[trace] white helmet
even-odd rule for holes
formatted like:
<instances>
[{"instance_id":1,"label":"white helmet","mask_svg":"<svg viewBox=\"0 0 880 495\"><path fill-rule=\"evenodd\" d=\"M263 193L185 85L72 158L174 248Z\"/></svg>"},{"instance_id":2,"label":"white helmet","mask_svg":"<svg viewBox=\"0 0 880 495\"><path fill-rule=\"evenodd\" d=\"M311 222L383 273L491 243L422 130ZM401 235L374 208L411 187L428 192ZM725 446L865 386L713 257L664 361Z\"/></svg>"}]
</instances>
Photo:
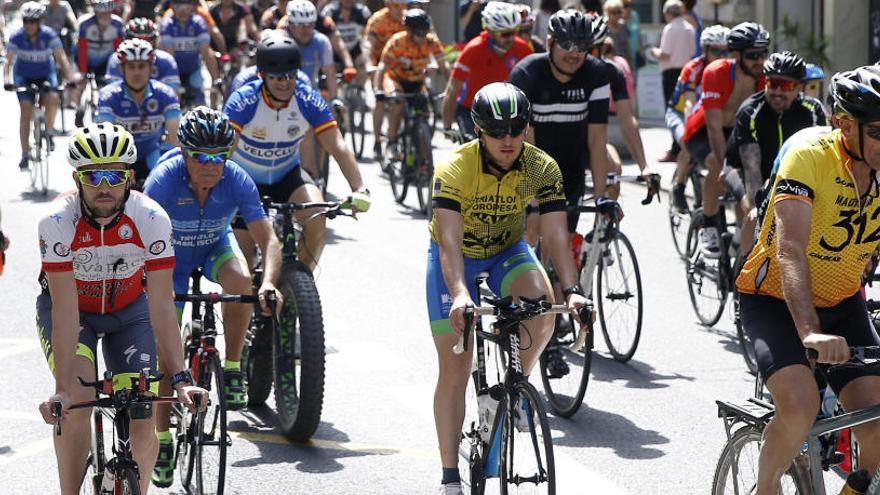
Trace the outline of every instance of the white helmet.
<instances>
[{"instance_id":1,"label":"white helmet","mask_svg":"<svg viewBox=\"0 0 880 495\"><path fill-rule=\"evenodd\" d=\"M38 2L32 1L28 1L22 5L20 9L22 18L29 20L34 19L38 20L44 18L46 11L46 7L42 4Z\"/></svg>"},{"instance_id":2,"label":"white helmet","mask_svg":"<svg viewBox=\"0 0 880 495\"><path fill-rule=\"evenodd\" d=\"M315 5L308 0L295 0L287 4L286 11L289 24L314 24L317 20L317 11Z\"/></svg>"},{"instance_id":3,"label":"white helmet","mask_svg":"<svg viewBox=\"0 0 880 495\"><path fill-rule=\"evenodd\" d=\"M493 0L487 3L482 13L482 25L483 29L493 32L518 30L522 22L521 14L518 11L512 4Z\"/></svg>"},{"instance_id":4,"label":"white helmet","mask_svg":"<svg viewBox=\"0 0 880 495\"><path fill-rule=\"evenodd\" d=\"M134 38L123 41L116 50L116 56L121 64L131 61L147 61L151 63L155 61L155 50L150 42L138 38Z\"/></svg>"},{"instance_id":5,"label":"white helmet","mask_svg":"<svg viewBox=\"0 0 880 495\"><path fill-rule=\"evenodd\" d=\"M70 165L77 169L90 165L113 163L124 163L130 165L134 164L137 159L137 153L133 136L125 129L119 125L108 123L92 124L78 129L69 141L68 150L68 158Z\"/></svg>"},{"instance_id":6,"label":"white helmet","mask_svg":"<svg viewBox=\"0 0 880 495\"><path fill-rule=\"evenodd\" d=\"M91 4L93 9L95 13L105 13L112 12L117 6L116 0L92 0Z\"/></svg>"},{"instance_id":7,"label":"white helmet","mask_svg":"<svg viewBox=\"0 0 880 495\"><path fill-rule=\"evenodd\" d=\"M730 29L722 25L713 25L703 30L700 37L700 46L720 46L727 47L727 39L730 32Z\"/></svg>"}]
</instances>

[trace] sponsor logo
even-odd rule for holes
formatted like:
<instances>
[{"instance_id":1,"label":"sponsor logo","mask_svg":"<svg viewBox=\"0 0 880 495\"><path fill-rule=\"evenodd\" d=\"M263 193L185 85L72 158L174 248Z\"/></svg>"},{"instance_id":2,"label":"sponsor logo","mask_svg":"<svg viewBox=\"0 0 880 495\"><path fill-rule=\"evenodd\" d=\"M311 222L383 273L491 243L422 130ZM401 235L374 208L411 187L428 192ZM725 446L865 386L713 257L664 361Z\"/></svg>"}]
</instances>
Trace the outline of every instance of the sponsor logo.
<instances>
[{"instance_id":1,"label":"sponsor logo","mask_svg":"<svg viewBox=\"0 0 880 495\"><path fill-rule=\"evenodd\" d=\"M158 255L165 251L166 247L166 242L162 240L158 240L154 242L149 246L149 252L154 255Z\"/></svg>"},{"instance_id":2,"label":"sponsor logo","mask_svg":"<svg viewBox=\"0 0 880 495\"><path fill-rule=\"evenodd\" d=\"M87 264L91 262L94 256L91 251L87 250L79 250L76 254L74 259L77 264Z\"/></svg>"},{"instance_id":3,"label":"sponsor logo","mask_svg":"<svg viewBox=\"0 0 880 495\"><path fill-rule=\"evenodd\" d=\"M809 198L814 198L813 190L808 186L797 181L786 179L784 179L779 181L776 187L776 193L783 194L791 194Z\"/></svg>"},{"instance_id":4,"label":"sponsor logo","mask_svg":"<svg viewBox=\"0 0 880 495\"><path fill-rule=\"evenodd\" d=\"M41 236L39 239L39 243L40 251L42 256L45 256L47 252L47 244L44 238Z\"/></svg>"},{"instance_id":5,"label":"sponsor logo","mask_svg":"<svg viewBox=\"0 0 880 495\"><path fill-rule=\"evenodd\" d=\"M148 111L150 112L154 112L158 110L158 101L155 99L151 99L147 101L146 106Z\"/></svg>"},{"instance_id":6,"label":"sponsor logo","mask_svg":"<svg viewBox=\"0 0 880 495\"><path fill-rule=\"evenodd\" d=\"M848 198L841 195L838 195L836 199L835 204L842 207L850 208L859 207L859 200L855 198Z\"/></svg>"},{"instance_id":7,"label":"sponsor logo","mask_svg":"<svg viewBox=\"0 0 880 495\"><path fill-rule=\"evenodd\" d=\"M852 187L855 185L851 182L849 182L839 177L835 177L835 183L846 187Z\"/></svg>"},{"instance_id":8,"label":"sponsor logo","mask_svg":"<svg viewBox=\"0 0 880 495\"><path fill-rule=\"evenodd\" d=\"M434 182L433 191L435 195L439 193L440 192L442 188L442 184L439 178Z\"/></svg>"},{"instance_id":9,"label":"sponsor logo","mask_svg":"<svg viewBox=\"0 0 880 495\"><path fill-rule=\"evenodd\" d=\"M123 351L124 356L125 354L126 363L130 365L131 358L137 353L137 349L132 345Z\"/></svg>"},{"instance_id":10,"label":"sponsor logo","mask_svg":"<svg viewBox=\"0 0 880 495\"><path fill-rule=\"evenodd\" d=\"M271 159L288 157L294 154L298 151L298 146L270 148L261 148L255 147L243 142L239 142L239 145L244 153L257 158L262 158Z\"/></svg>"},{"instance_id":11,"label":"sponsor logo","mask_svg":"<svg viewBox=\"0 0 880 495\"><path fill-rule=\"evenodd\" d=\"M586 99L586 93L584 88L577 88L575 89L563 90L562 94L565 99L569 101L582 101Z\"/></svg>"},{"instance_id":12,"label":"sponsor logo","mask_svg":"<svg viewBox=\"0 0 880 495\"><path fill-rule=\"evenodd\" d=\"M87 232L82 236L80 238L80 243L86 244L90 243L93 239L89 232Z\"/></svg>"},{"instance_id":13,"label":"sponsor logo","mask_svg":"<svg viewBox=\"0 0 880 495\"><path fill-rule=\"evenodd\" d=\"M119 229L118 233L120 238L124 240L130 239L133 235L133 231L130 225L124 223Z\"/></svg>"},{"instance_id":14,"label":"sponsor logo","mask_svg":"<svg viewBox=\"0 0 880 495\"><path fill-rule=\"evenodd\" d=\"M267 135L267 129L264 127L253 127L255 128L249 129L251 136L256 139L266 139Z\"/></svg>"},{"instance_id":15,"label":"sponsor logo","mask_svg":"<svg viewBox=\"0 0 880 495\"><path fill-rule=\"evenodd\" d=\"M61 257L67 257L70 253L70 248L66 245L60 242L56 242L53 247L53 250L55 254Z\"/></svg>"},{"instance_id":16,"label":"sponsor logo","mask_svg":"<svg viewBox=\"0 0 880 495\"><path fill-rule=\"evenodd\" d=\"M719 99L722 97L721 96L720 92L704 91L702 93L702 97L705 99Z\"/></svg>"},{"instance_id":17,"label":"sponsor logo","mask_svg":"<svg viewBox=\"0 0 880 495\"><path fill-rule=\"evenodd\" d=\"M56 223L60 223L60 222L62 218L59 214L54 214L49 217L56 221Z\"/></svg>"},{"instance_id":18,"label":"sponsor logo","mask_svg":"<svg viewBox=\"0 0 880 495\"><path fill-rule=\"evenodd\" d=\"M288 136L292 138L296 136L300 133L300 129L299 126L292 126L288 127L287 132Z\"/></svg>"},{"instance_id":19,"label":"sponsor logo","mask_svg":"<svg viewBox=\"0 0 880 495\"><path fill-rule=\"evenodd\" d=\"M841 256L833 255L827 255L819 253L812 252L808 254L811 257L823 261L838 262L842 260Z\"/></svg>"},{"instance_id":20,"label":"sponsor logo","mask_svg":"<svg viewBox=\"0 0 880 495\"><path fill-rule=\"evenodd\" d=\"M194 201L193 198L178 198L176 204L179 206L188 205L193 204Z\"/></svg>"}]
</instances>

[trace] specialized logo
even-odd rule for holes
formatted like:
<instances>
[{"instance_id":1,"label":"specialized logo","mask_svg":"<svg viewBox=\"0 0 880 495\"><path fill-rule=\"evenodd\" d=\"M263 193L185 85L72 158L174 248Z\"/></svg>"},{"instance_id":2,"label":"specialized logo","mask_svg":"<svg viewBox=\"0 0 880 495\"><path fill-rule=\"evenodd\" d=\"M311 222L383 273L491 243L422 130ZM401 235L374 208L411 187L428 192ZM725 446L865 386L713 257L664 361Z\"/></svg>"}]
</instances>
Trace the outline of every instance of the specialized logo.
<instances>
[{"instance_id":1,"label":"specialized logo","mask_svg":"<svg viewBox=\"0 0 880 495\"><path fill-rule=\"evenodd\" d=\"M118 233L120 238L124 240L132 239L133 232L132 227L127 224L123 224L119 229Z\"/></svg>"},{"instance_id":2,"label":"specialized logo","mask_svg":"<svg viewBox=\"0 0 880 495\"><path fill-rule=\"evenodd\" d=\"M158 240L154 242L149 246L149 252L154 255L158 255L165 251L166 247L166 242L162 240Z\"/></svg>"},{"instance_id":3,"label":"specialized logo","mask_svg":"<svg viewBox=\"0 0 880 495\"><path fill-rule=\"evenodd\" d=\"M130 364L131 359L134 354L137 353L137 349L132 345L123 351L124 356L125 354L126 364Z\"/></svg>"}]
</instances>

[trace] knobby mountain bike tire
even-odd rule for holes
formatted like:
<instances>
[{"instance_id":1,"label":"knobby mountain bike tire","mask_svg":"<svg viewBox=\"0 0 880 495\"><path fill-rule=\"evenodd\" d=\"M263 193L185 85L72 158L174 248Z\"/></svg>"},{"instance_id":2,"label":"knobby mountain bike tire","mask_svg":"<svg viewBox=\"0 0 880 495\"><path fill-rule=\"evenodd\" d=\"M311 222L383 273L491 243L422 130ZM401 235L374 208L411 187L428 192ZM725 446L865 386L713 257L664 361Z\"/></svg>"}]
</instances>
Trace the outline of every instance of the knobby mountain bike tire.
<instances>
[{"instance_id":1,"label":"knobby mountain bike tire","mask_svg":"<svg viewBox=\"0 0 880 495\"><path fill-rule=\"evenodd\" d=\"M643 307L642 286L637 258L632 244L622 232L618 232L615 238L604 247L610 250L610 257L601 256L597 274L597 312L605 342L614 359L620 362L625 362L631 359L637 349L640 338L643 316Z\"/></svg>"},{"instance_id":2,"label":"knobby mountain bike tire","mask_svg":"<svg viewBox=\"0 0 880 495\"><path fill-rule=\"evenodd\" d=\"M699 321L704 326L711 327L717 323L721 317L725 308L729 290L727 282L724 278L728 276L724 265L727 263L724 252L718 259L705 258L700 251L698 235L702 221L702 210L698 210L693 217L689 228L687 242L687 246L695 245L686 262L686 276L688 287L688 291L692 306Z\"/></svg>"},{"instance_id":3,"label":"knobby mountain bike tire","mask_svg":"<svg viewBox=\"0 0 880 495\"><path fill-rule=\"evenodd\" d=\"M302 263L297 262L282 270L280 289L285 299L275 334L275 395L277 411L282 432L290 440L300 442L308 440L315 432L320 422L324 393L325 363L324 330L320 298L312 275Z\"/></svg>"},{"instance_id":4,"label":"knobby mountain bike tire","mask_svg":"<svg viewBox=\"0 0 880 495\"><path fill-rule=\"evenodd\" d=\"M243 349L242 360L245 366L245 375L247 384L248 406L255 406L264 404L271 392L273 379L272 341L273 339L272 328L268 321L255 310L248 329L246 343Z\"/></svg>"},{"instance_id":5,"label":"knobby mountain bike tire","mask_svg":"<svg viewBox=\"0 0 880 495\"><path fill-rule=\"evenodd\" d=\"M712 495L720 495L750 494L758 479L758 459L763 431L753 426L745 426L736 431L724 446L715 471L713 482ZM810 488L809 475L797 460L787 471L780 481L779 493L783 495L809 495L813 492Z\"/></svg>"},{"instance_id":6,"label":"knobby mountain bike tire","mask_svg":"<svg viewBox=\"0 0 880 495\"><path fill-rule=\"evenodd\" d=\"M418 123L415 132L413 142L416 146L416 167L414 173L414 185L417 195L420 211L427 216L431 205L431 182L433 174L434 164L431 143L431 138L432 132L427 123L423 120Z\"/></svg>"},{"instance_id":7,"label":"knobby mountain bike tire","mask_svg":"<svg viewBox=\"0 0 880 495\"><path fill-rule=\"evenodd\" d=\"M505 397L500 403L498 411L506 414L501 429L500 480L500 491L501 495L516 494L532 494L555 495L556 491L555 465L551 432L543 402L534 386L523 380L513 385L517 396L527 399L534 412L530 432L521 432L516 429L513 409L510 405L510 396Z\"/></svg>"},{"instance_id":8,"label":"knobby mountain bike tire","mask_svg":"<svg viewBox=\"0 0 880 495\"><path fill-rule=\"evenodd\" d=\"M583 349L573 351L570 347L576 342L579 330L578 325L567 315L557 315L554 335L541 355L539 363L543 387L550 409L554 415L567 418L573 416L581 406L589 382L595 326L592 322L588 323L586 340ZM568 373L559 377L551 377L551 371L548 367L548 352L558 352L568 369Z\"/></svg>"}]
</instances>

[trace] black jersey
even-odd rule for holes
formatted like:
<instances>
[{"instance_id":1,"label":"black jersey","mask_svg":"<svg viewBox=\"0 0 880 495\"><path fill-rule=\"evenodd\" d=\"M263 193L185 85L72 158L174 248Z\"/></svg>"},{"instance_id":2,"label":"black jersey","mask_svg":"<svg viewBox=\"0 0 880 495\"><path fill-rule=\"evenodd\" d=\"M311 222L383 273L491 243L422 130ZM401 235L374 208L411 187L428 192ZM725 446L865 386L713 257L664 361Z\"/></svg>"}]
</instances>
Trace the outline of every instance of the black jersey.
<instances>
[{"instance_id":1,"label":"black jersey","mask_svg":"<svg viewBox=\"0 0 880 495\"><path fill-rule=\"evenodd\" d=\"M250 8L235 1L231 6L232 14L225 22L222 22L221 13L222 8L220 3L215 4L209 11L224 39L227 50L234 48L238 45L239 39L238 35L240 26L245 16L251 13Z\"/></svg>"},{"instance_id":2,"label":"black jersey","mask_svg":"<svg viewBox=\"0 0 880 495\"><path fill-rule=\"evenodd\" d=\"M784 113L778 114L769 105L765 97L765 91L760 91L746 99L737 111L733 142L737 149L744 144L757 143L760 147L762 180L768 179L778 152L784 141L801 129L810 127L828 125L822 104L816 99L801 93Z\"/></svg>"},{"instance_id":3,"label":"black jersey","mask_svg":"<svg viewBox=\"0 0 880 495\"><path fill-rule=\"evenodd\" d=\"M340 35L346 47L350 52L360 45L364 30L371 13L369 9L361 3L354 3L347 19L343 19L343 10L337 1L328 4L320 13L324 17L329 17L333 20Z\"/></svg>"},{"instance_id":4,"label":"black jersey","mask_svg":"<svg viewBox=\"0 0 880 495\"><path fill-rule=\"evenodd\" d=\"M133 8L131 18L137 18L142 17L155 20L157 16L156 8L159 3L159 0L138 0L133 3Z\"/></svg>"},{"instance_id":5,"label":"black jersey","mask_svg":"<svg viewBox=\"0 0 880 495\"><path fill-rule=\"evenodd\" d=\"M510 75L510 82L522 89L531 102L533 114L532 120L535 136L535 144L556 160L562 172L567 197L583 194L584 174L590 162L587 134L588 124L608 124L610 86L608 72L604 61L588 55L583 65L567 83L561 83L552 74L548 53L530 55L517 63Z\"/></svg>"},{"instance_id":6,"label":"black jersey","mask_svg":"<svg viewBox=\"0 0 880 495\"><path fill-rule=\"evenodd\" d=\"M605 63L608 72L610 87L610 91L611 101L621 101L629 99L630 95L627 87L625 74L619 66L612 61L602 59Z\"/></svg>"}]
</instances>

